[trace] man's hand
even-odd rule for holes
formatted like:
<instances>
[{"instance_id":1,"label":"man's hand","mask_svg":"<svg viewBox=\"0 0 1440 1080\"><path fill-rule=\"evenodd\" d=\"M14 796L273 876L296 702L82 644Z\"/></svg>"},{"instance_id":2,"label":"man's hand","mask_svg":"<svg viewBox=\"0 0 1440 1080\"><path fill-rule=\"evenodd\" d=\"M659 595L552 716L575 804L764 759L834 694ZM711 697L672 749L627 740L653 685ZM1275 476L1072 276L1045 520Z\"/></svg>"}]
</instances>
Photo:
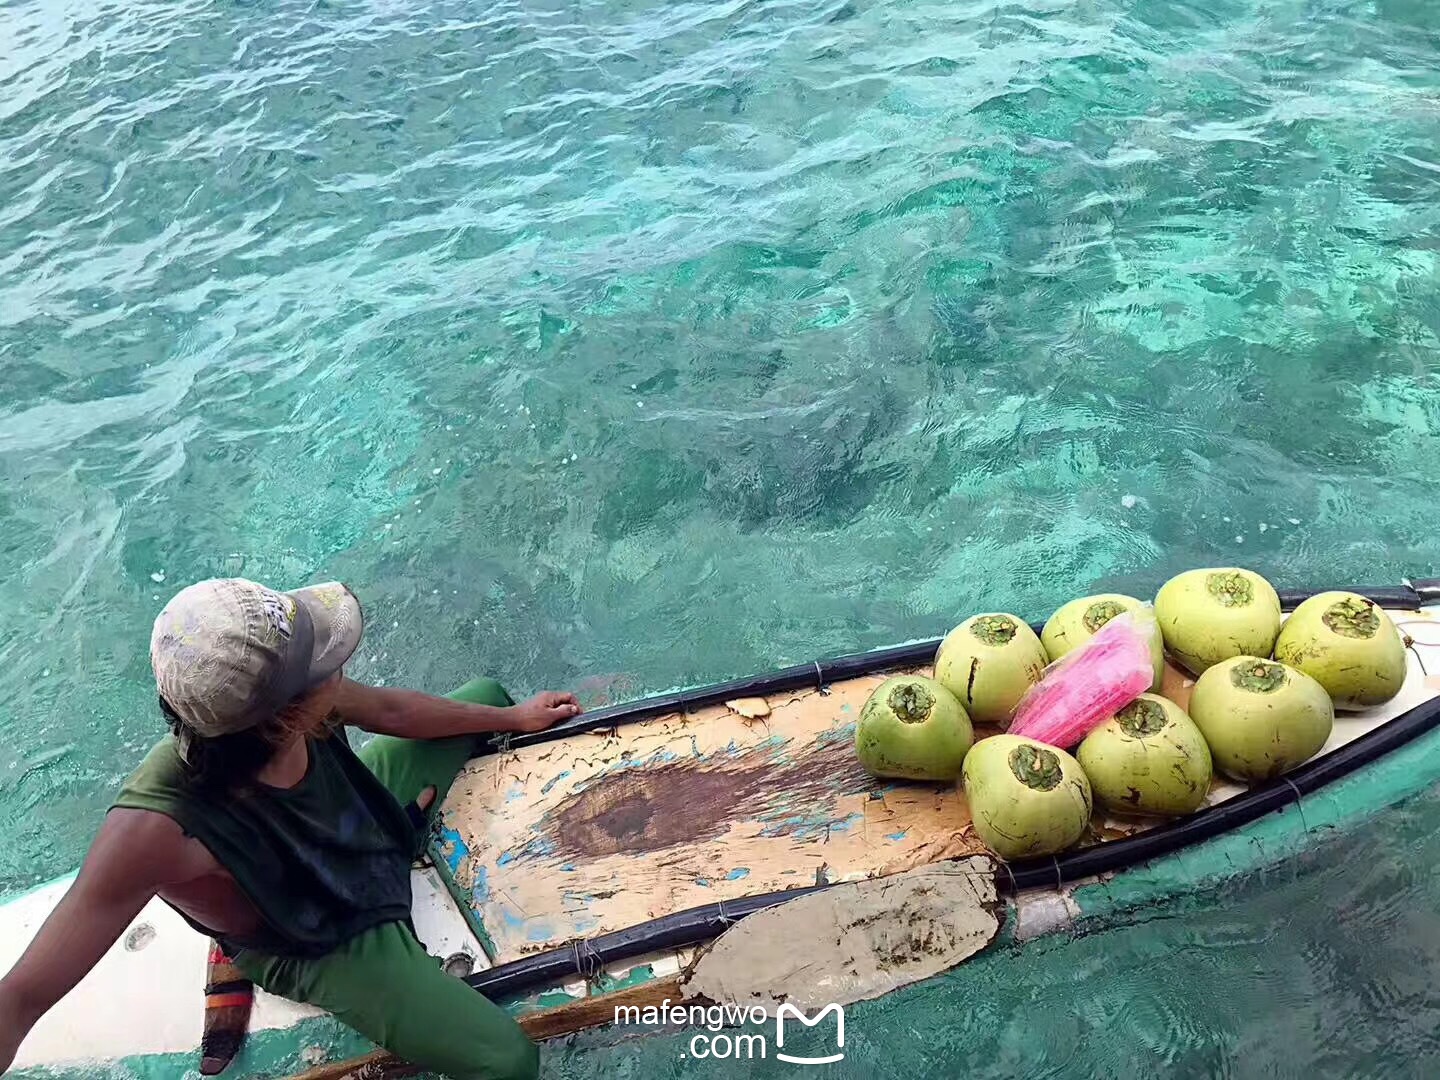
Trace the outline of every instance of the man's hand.
<instances>
[{"instance_id":1,"label":"man's hand","mask_svg":"<svg viewBox=\"0 0 1440 1080\"><path fill-rule=\"evenodd\" d=\"M514 723L510 730L519 733L531 733L543 731L560 722L581 714L582 710L574 694L551 691L544 691L508 710L513 716Z\"/></svg>"}]
</instances>

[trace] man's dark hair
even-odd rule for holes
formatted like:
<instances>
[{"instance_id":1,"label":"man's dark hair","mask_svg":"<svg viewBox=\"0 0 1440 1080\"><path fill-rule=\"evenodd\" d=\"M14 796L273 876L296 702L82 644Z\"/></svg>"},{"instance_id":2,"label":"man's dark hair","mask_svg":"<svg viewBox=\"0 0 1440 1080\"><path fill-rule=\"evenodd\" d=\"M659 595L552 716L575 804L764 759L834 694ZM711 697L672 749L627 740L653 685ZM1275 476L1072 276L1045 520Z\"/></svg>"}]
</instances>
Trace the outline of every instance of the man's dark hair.
<instances>
[{"instance_id":1,"label":"man's dark hair","mask_svg":"<svg viewBox=\"0 0 1440 1080\"><path fill-rule=\"evenodd\" d=\"M204 791L222 793L242 791L277 750L296 737L323 739L344 723L335 709L326 707L328 698L315 698L316 688L310 688L268 720L245 731L206 737L195 733L164 697L160 699L160 707L172 734L186 733L186 769Z\"/></svg>"},{"instance_id":2,"label":"man's dark hair","mask_svg":"<svg viewBox=\"0 0 1440 1080\"><path fill-rule=\"evenodd\" d=\"M313 689L293 700L271 719L250 729L220 736L201 737L194 732L162 696L159 700L160 707L173 734L187 733L185 766L203 790L223 793L241 790L250 783L279 747L298 737L325 738L343 723L333 707L321 712L328 699L315 699Z\"/></svg>"},{"instance_id":3,"label":"man's dark hair","mask_svg":"<svg viewBox=\"0 0 1440 1080\"><path fill-rule=\"evenodd\" d=\"M173 734L188 733L185 768L203 790L216 793L230 792L249 784L274 753L275 747L260 728L254 728L230 734L202 738L189 730L185 722L162 697L160 707Z\"/></svg>"}]
</instances>

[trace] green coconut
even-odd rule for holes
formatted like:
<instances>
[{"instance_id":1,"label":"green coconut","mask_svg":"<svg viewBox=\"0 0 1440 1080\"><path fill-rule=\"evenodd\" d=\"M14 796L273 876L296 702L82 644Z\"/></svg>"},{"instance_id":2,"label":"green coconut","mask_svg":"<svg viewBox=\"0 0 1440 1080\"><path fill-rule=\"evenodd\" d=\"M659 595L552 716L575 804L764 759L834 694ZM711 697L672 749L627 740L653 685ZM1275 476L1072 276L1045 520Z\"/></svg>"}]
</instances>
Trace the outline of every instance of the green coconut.
<instances>
[{"instance_id":1,"label":"green coconut","mask_svg":"<svg viewBox=\"0 0 1440 1080\"><path fill-rule=\"evenodd\" d=\"M952 631L943 641L937 653L934 669L935 678L955 695L975 722L1004 726L1009 724L1014 708L1026 692L1042 677L1048 661L1043 645L1030 627L1016 616L1003 613L974 615Z\"/></svg>"},{"instance_id":2,"label":"green coconut","mask_svg":"<svg viewBox=\"0 0 1440 1080\"><path fill-rule=\"evenodd\" d=\"M1153 603L1166 648L1186 668L1197 675L1221 661L1240 655L1269 657L1280 629L1281 610L1278 596L1269 582L1254 572L1237 568L1189 570L1170 579L1161 587Z\"/></svg>"},{"instance_id":3,"label":"green coconut","mask_svg":"<svg viewBox=\"0 0 1440 1080\"><path fill-rule=\"evenodd\" d=\"M1330 736L1334 715L1332 700L1318 681L1301 671L1272 661L1247 655L1222 661L1205 671L1196 682L1189 704L1189 713L1208 743L1216 768L1239 780L1256 781L1274 778L1298 766L1318 752Z\"/></svg>"},{"instance_id":4,"label":"green coconut","mask_svg":"<svg viewBox=\"0 0 1440 1080\"><path fill-rule=\"evenodd\" d=\"M1350 592L1326 592L1305 600L1285 622L1274 648L1274 658L1311 676L1326 689L1338 709L1362 709L1387 702L1398 694L1406 677L1405 645L1386 612L1368 599Z\"/></svg>"},{"instance_id":5,"label":"green coconut","mask_svg":"<svg viewBox=\"0 0 1440 1080\"><path fill-rule=\"evenodd\" d=\"M1071 601L1057 610L1046 623L1041 634L1041 640L1050 661L1054 662L1084 643L1112 619L1124 612L1139 610L1147 605L1136 598L1121 594L1100 594ZM1154 631L1151 647L1154 670L1153 691L1158 691L1163 680L1164 664L1164 650L1163 639L1157 623Z\"/></svg>"},{"instance_id":6,"label":"green coconut","mask_svg":"<svg viewBox=\"0 0 1440 1080\"><path fill-rule=\"evenodd\" d=\"M963 786L977 834L988 847L1005 860L1053 854L1072 846L1083 834L1092 814L1091 786L1078 761L1063 750L1027 738L1001 734L978 741L967 756L963 768Z\"/></svg>"},{"instance_id":7,"label":"green coconut","mask_svg":"<svg viewBox=\"0 0 1440 1080\"><path fill-rule=\"evenodd\" d=\"M1092 786L1095 799L1115 812L1169 816L1188 814L1199 808L1207 795L1212 777L1212 757L1201 731L1183 709L1164 697L1145 693L1092 732L1082 742L1076 756Z\"/></svg>"},{"instance_id":8,"label":"green coconut","mask_svg":"<svg viewBox=\"0 0 1440 1080\"><path fill-rule=\"evenodd\" d=\"M862 708L856 731L856 752L862 766L873 776L925 780L953 780L959 776L964 759L973 742L973 731L968 715L959 701L939 682L924 676L908 675L889 678L878 686Z\"/></svg>"}]
</instances>

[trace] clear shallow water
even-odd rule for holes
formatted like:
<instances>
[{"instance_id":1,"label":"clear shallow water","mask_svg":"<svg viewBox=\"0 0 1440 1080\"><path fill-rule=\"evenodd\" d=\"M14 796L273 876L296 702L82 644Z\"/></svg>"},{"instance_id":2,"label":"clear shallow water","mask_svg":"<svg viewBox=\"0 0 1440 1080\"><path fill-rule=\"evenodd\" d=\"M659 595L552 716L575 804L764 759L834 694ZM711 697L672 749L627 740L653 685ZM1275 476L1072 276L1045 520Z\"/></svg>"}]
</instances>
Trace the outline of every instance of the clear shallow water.
<instances>
[{"instance_id":1,"label":"clear shallow water","mask_svg":"<svg viewBox=\"0 0 1440 1080\"><path fill-rule=\"evenodd\" d=\"M117 781L159 731L145 653L149 622L169 592L202 575L241 573L282 585L340 576L360 590L372 620L355 676L442 690L481 670L523 690L580 683L589 696L629 695L938 632L980 606L1039 614L1094 582L1146 590L1171 569L1239 559L1286 583L1387 580L1440 567L1434 516L1440 315L1440 35L1425 2L985 3L864 2L379 4L39 3L0 7L0 886L21 886L73 866Z\"/></svg>"}]
</instances>

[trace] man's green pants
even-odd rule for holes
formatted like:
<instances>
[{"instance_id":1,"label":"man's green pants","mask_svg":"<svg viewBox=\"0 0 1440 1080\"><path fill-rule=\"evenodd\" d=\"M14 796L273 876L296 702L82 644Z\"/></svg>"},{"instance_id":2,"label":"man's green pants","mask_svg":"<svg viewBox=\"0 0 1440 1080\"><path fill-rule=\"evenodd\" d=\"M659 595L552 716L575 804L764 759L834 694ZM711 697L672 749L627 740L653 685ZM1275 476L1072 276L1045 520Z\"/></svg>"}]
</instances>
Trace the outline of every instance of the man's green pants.
<instances>
[{"instance_id":1,"label":"man's green pants","mask_svg":"<svg viewBox=\"0 0 1440 1080\"><path fill-rule=\"evenodd\" d=\"M446 974L403 923L389 923L364 932L324 957L309 959L276 957L243 950L236 963L255 984L280 997L321 1007L361 1034L410 1063L458 1080L528 1080L538 1075L538 1050L508 1014L457 978ZM413 802L427 786L437 789L430 815L438 809L458 772L477 747L474 735L436 740L412 740L377 735L358 755L403 805ZM457 699L500 707L515 704L503 688L493 680L477 678L449 696Z\"/></svg>"}]
</instances>

